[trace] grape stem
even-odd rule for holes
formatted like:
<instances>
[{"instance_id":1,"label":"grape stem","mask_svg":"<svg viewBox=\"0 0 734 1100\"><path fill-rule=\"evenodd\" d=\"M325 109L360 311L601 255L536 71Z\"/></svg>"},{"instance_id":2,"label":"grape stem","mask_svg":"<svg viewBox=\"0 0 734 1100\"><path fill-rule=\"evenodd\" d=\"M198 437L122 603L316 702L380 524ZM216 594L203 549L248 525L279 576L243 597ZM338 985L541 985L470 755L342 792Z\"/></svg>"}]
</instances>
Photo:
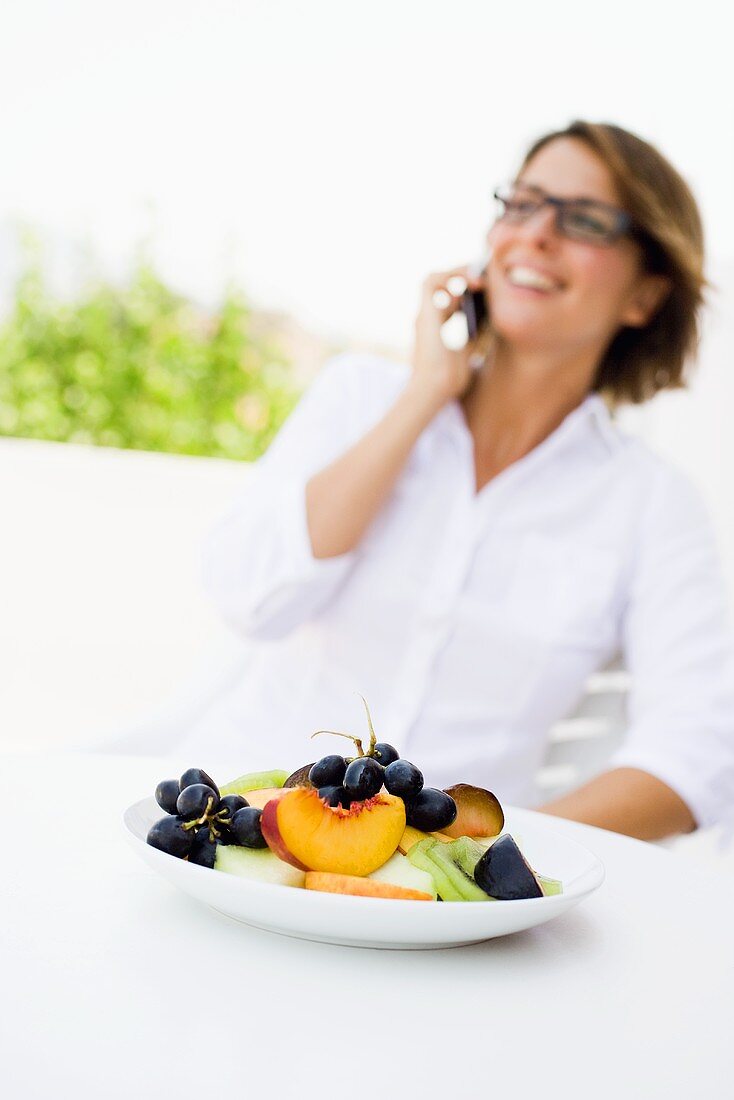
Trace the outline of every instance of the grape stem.
<instances>
[{"instance_id":1,"label":"grape stem","mask_svg":"<svg viewBox=\"0 0 734 1100\"><path fill-rule=\"evenodd\" d=\"M366 755L374 757L375 755L375 747L377 742L377 738L374 729L368 705L365 698L361 695L360 695L366 711L369 730L370 732L370 739L369 748Z\"/></svg>"},{"instance_id":2,"label":"grape stem","mask_svg":"<svg viewBox=\"0 0 734 1100\"><path fill-rule=\"evenodd\" d=\"M219 835L213 823L217 815L212 815L212 809L216 799L210 796L207 801L206 809L200 818L184 823L182 828L187 831L193 828L209 823L210 830L214 831L215 836Z\"/></svg>"},{"instance_id":3,"label":"grape stem","mask_svg":"<svg viewBox=\"0 0 734 1100\"><path fill-rule=\"evenodd\" d=\"M375 749L377 742L377 738L374 729L368 705L364 697L360 694L359 696L362 700L366 711L368 724L370 735L369 747L366 754L364 750L362 740L355 736L338 731L326 730L320 730L316 731L311 735L311 739L322 734L328 734L343 737L353 742L357 746L358 755L355 759L366 757L376 757ZM353 762L352 759L347 758L347 764Z\"/></svg>"},{"instance_id":4,"label":"grape stem","mask_svg":"<svg viewBox=\"0 0 734 1100\"><path fill-rule=\"evenodd\" d=\"M311 735L311 739L322 734L328 734L343 737L350 740L356 745L358 753L358 758L365 755L363 748L362 741L357 737L337 731L327 730L318 730Z\"/></svg>"},{"instance_id":5,"label":"grape stem","mask_svg":"<svg viewBox=\"0 0 734 1100\"><path fill-rule=\"evenodd\" d=\"M220 829L217 828L218 824L221 827L226 828L231 824L232 818L226 808L212 816L209 822L210 834L213 834L214 838L218 838L221 834Z\"/></svg>"}]
</instances>

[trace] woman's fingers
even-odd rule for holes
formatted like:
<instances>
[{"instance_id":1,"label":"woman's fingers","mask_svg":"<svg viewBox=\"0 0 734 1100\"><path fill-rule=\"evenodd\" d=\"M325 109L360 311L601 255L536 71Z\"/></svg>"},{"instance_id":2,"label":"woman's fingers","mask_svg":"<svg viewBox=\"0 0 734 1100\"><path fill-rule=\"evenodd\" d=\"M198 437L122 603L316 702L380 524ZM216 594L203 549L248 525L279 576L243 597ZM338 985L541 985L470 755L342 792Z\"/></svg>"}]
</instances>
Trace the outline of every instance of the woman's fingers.
<instances>
[{"instance_id":1,"label":"woman's fingers","mask_svg":"<svg viewBox=\"0 0 734 1100\"><path fill-rule=\"evenodd\" d=\"M448 271L431 273L423 280L422 307L427 308L439 318L442 324L457 311L461 303L461 296L466 288L467 284L465 267Z\"/></svg>"},{"instance_id":2,"label":"woman's fingers","mask_svg":"<svg viewBox=\"0 0 734 1100\"><path fill-rule=\"evenodd\" d=\"M482 278L474 273L471 265L464 265L447 271L430 273L423 281L424 292L432 293L438 290L446 290L455 295L459 295L469 286L481 286Z\"/></svg>"},{"instance_id":3,"label":"woman's fingers","mask_svg":"<svg viewBox=\"0 0 734 1100\"><path fill-rule=\"evenodd\" d=\"M433 300L436 295L442 296L445 304L447 299L463 292L457 285L457 279L462 279L462 272L455 270L451 271L430 273L423 281L423 299Z\"/></svg>"},{"instance_id":4,"label":"woman's fingers","mask_svg":"<svg viewBox=\"0 0 734 1100\"><path fill-rule=\"evenodd\" d=\"M416 319L413 358L414 378L434 394L439 393L442 402L463 392L472 378L465 350L451 347L444 341L442 327L461 307L461 295L474 281L470 276L467 264L449 270L431 273L423 280L421 302Z\"/></svg>"},{"instance_id":5,"label":"woman's fingers","mask_svg":"<svg viewBox=\"0 0 734 1100\"><path fill-rule=\"evenodd\" d=\"M447 289L439 288L431 295L431 303L443 322L456 312L460 305L461 300L460 297L454 297Z\"/></svg>"},{"instance_id":6,"label":"woman's fingers","mask_svg":"<svg viewBox=\"0 0 734 1100\"><path fill-rule=\"evenodd\" d=\"M429 273L424 280L424 285L430 285L436 288L441 287L445 288L449 279L456 277L467 279L469 275L469 269L470 265L462 265L457 267L443 271Z\"/></svg>"},{"instance_id":7,"label":"woman's fingers","mask_svg":"<svg viewBox=\"0 0 734 1100\"><path fill-rule=\"evenodd\" d=\"M455 313L461 304L461 297L469 287L475 289L482 285L482 280L471 272L470 265L464 265L446 271L430 273L423 281L422 305L430 305L440 313L443 322Z\"/></svg>"}]
</instances>

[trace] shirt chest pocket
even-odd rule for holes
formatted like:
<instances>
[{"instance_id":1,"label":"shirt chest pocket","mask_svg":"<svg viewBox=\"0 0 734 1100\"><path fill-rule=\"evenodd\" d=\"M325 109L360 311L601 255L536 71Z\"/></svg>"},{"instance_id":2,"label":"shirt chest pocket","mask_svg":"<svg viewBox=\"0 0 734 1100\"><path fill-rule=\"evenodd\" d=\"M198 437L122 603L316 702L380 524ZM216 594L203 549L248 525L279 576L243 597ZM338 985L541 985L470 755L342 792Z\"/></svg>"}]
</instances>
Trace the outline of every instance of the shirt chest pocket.
<instances>
[{"instance_id":1,"label":"shirt chest pocket","mask_svg":"<svg viewBox=\"0 0 734 1100\"><path fill-rule=\"evenodd\" d=\"M508 585L506 609L509 617L533 636L556 642L595 646L609 644L616 632L618 564L614 554L602 548L545 535L533 534L525 538L519 547L515 565Z\"/></svg>"}]
</instances>

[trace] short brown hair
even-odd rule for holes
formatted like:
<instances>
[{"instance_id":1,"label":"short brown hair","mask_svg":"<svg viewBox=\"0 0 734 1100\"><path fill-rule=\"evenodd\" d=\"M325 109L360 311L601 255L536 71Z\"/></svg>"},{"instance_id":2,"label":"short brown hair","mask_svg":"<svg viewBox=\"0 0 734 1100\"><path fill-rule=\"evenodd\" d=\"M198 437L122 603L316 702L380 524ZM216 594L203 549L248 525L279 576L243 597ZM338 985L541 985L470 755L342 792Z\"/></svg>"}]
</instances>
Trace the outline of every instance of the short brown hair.
<instances>
[{"instance_id":1,"label":"short brown hair","mask_svg":"<svg viewBox=\"0 0 734 1100\"><path fill-rule=\"evenodd\" d=\"M582 141L603 160L614 181L624 207L634 220L631 234L642 250L644 268L648 273L666 275L671 281L671 290L647 325L641 328L622 327L612 339L599 366L593 389L604 392L616 403L626 402L641 403L665 388L683 388L687 383L687 365L695 358L700 338L700 309L704 301L703 292L708 283L704 276L704 245L702 221L695 198L684 179L658 150L636 135L613 124L576 120L563 130L551 132L536 140L525 156L520 171L524 169L543 146L558 138L574 138Z\"/></svg>"}]
</instances>

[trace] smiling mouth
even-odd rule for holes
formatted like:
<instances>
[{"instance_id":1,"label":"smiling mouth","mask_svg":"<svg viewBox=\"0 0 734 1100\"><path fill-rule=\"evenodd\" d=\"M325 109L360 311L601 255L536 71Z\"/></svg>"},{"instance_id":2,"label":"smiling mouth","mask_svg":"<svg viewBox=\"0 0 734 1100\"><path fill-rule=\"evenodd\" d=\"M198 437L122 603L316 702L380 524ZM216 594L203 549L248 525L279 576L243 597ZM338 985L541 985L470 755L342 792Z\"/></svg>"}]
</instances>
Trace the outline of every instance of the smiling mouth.
<instances>
[{"instance_id":1,"label":"smiling mouth","mask_svg":"<svg viewBox=\"0 0 734 1100\"><path fill-rule=\"evenodd\" d=\"M513 286L543 293L549 293L562 289L562 285L558 282L532 268L521 265L514 265L506 270L506 280Z\"/></svg>"}]
</instances>

